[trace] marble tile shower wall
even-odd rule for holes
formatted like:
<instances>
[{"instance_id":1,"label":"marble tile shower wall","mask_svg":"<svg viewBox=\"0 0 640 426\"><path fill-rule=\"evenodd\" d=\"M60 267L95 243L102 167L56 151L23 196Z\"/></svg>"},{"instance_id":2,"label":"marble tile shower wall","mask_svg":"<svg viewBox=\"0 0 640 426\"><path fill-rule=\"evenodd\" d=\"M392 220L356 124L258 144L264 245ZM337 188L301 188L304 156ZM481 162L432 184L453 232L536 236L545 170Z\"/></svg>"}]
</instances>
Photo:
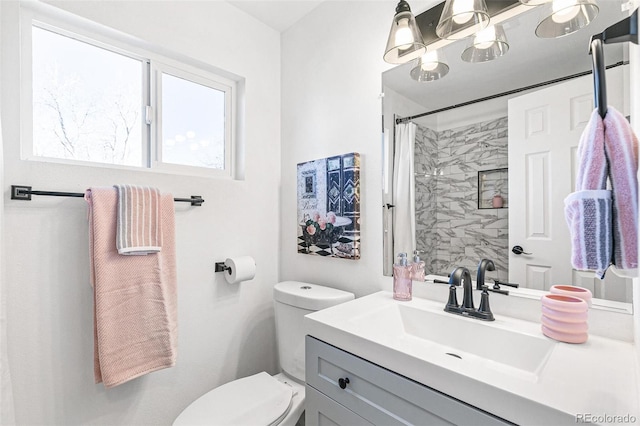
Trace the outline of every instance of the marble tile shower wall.
<instances>
[{"instance_id":1,"label":"marble tile shower wall","mask_svg":"<svg viewBox=\"0 0 640 426\"><path fill-rule=\"evenodd\" d=\"M505 117L439 132L420 126L417 128L415 165L416 177L416 229L418 250L424 253L423 257L431 273L446 274L458 266L468 267L474 273L480 258L494 259L497 271L486 274L491 278L508 279L508 209L478 209L478 171L508 167L507 117ZM508 206L508 194L503 191L502 196Z\"/></svg>"},{"instance_id":2,"label":"marble tile shower wall","mask_svg":"<svg viewBox=\"0 0 640 426\"><path fill-rule=\"evenodd\" d=\"M437 176L432 175L438 164L437 152L438 148L438 136L435 131L418 125L416 131L416 139L414 157L415 187L416 242L421 257L425 262L425 268L427 272L432 273L436 271L437 261L436 208L436 202Z\"/></svg>"}]
</instances>

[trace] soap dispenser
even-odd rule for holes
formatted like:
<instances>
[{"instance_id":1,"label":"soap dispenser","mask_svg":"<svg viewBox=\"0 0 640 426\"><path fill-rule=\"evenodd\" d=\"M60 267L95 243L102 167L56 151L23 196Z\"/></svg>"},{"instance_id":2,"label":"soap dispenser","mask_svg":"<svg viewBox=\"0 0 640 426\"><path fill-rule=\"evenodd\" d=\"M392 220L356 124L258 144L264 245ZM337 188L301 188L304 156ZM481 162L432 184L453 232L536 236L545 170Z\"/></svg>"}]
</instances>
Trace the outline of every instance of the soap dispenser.
<instances>
[{"instance_id":1,"label":"soap dispenser","mask_svg":"<svg viewBox=\"0 0 640 426\"><path fill-rule=\"evenodd\" d=\"M414 250L413 255L414 253L413 262L411 268L411 276L412 280L420 281L425 282L425 262L420 259L418 250Z\"/></svg>"},{"instance_id":2,"label":"soap dispenser","mask_svg":"<svg viewBox=\"0 0 640 426\"><path fill-rule=\"evenodd\" d=\"M400 253L398 256L398 261L393 267L393 297L395 300L408 301L412 299L412 281L411 277L412 273L412 269L407 260L407 253Z\"/></svg>"}]
</instances>

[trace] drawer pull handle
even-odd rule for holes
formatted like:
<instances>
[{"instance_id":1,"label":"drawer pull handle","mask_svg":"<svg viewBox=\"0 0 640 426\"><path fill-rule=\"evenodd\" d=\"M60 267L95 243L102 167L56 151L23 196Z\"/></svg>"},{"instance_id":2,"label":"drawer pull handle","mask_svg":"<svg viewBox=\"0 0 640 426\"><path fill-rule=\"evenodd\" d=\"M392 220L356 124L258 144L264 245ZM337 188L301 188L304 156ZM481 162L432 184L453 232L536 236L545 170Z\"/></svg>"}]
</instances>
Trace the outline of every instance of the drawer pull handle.
<instances>
[{"instance_id":1,"label":"drawer pull handle","mask_svg":"<svg viewBox=\"0 0 640 426\"><path fill-rule=\"evenodd\" d=\"M345 389L349 383L349 378L339 378L338 382L339 386L341 389Z\"/></svg>"}]
</instances>

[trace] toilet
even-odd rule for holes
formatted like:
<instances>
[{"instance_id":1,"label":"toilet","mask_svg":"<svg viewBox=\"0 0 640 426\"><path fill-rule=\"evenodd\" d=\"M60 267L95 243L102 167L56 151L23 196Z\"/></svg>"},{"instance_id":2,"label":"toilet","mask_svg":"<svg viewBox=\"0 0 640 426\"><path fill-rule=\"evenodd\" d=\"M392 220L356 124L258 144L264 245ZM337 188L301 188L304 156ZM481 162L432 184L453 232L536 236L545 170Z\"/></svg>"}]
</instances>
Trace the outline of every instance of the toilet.
<instances>
[{"instance_id":1,"label":"toilet","mask_svg":"<svg viewBox=\"0 0 640 426\"><path fill-rule=\"evenodd\" d=\"M313 284L294 281L280 282L274 286L274 301L276 333L279 361L282 372L273 376L263 372L227 383L214 389L203 395L186 407L173 423L174 426L209 425L242 426L249 425L270 426L274 425L287 426L295 426L304 411L305 389L305 374L304 365L305 359L303 317L307 314L354 299L354 295L348 292Z\"/></svg>"}]
</instances>

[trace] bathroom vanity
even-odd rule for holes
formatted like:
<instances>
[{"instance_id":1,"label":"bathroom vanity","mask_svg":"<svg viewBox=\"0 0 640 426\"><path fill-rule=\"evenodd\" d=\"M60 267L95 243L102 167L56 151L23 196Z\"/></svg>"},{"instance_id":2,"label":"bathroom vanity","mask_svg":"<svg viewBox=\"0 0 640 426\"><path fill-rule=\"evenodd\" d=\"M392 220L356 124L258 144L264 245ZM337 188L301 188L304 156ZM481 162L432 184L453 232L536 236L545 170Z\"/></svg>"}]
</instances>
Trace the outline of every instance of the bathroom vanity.
<instances>
[{"instance_id":1,"label":"bathroom vanity","mask_svg":"<svg viewBox=\"0 0 640 426\"><path fill-rule=\"evenodd\" d=\"M503 425L507 424L554 425L584 423L625 423L624 417L640 422L640 395L638 389L638 364L634 344L592 335L585 344L575 345L557 342L544 336L540 330L540 324L499 315L492 323L445 313L439 301L416 298L409 302L394 301L390 292L380 292L306 316L306 420L309 425L337 424L342 425L446 424Z\"/></svg>"},{"instance_id":2,"label":"bathroom vanity","mask_svg":"<svg viewBox=\"0 0 640 426\"><path fill-rule=\"evenodd\" d=\"M323 425L325 418L342 425L377 425L437 424L508 425L509 423L396 373L309 336L306 336L307 389L306 396L306 422L310 425Z\"/></svg>"}]
</instances>

